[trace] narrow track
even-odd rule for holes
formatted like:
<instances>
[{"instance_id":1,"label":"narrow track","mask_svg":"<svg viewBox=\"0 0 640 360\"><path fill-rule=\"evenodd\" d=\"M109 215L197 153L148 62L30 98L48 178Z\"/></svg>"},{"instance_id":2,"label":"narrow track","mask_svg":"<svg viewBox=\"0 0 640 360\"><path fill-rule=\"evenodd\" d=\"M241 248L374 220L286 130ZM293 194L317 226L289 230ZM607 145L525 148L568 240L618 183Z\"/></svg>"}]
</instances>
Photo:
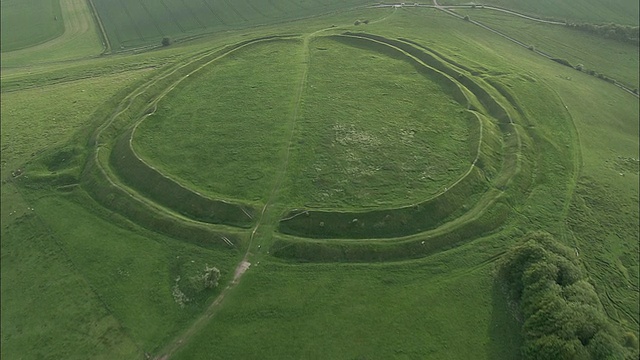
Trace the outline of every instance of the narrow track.
<instances>
[{"instance_id":1,"label":"narrow track","mask_svg":"<svg viewBox=\"0 0 640 360\"><path fill-rule=\"evenodd\" d=\"M266 202L261 211L256 224L251 232L246 252L236 268L233 279L230 284L226 286L210 306L197 318L193 324L178 337L162 349L159 356L154 358L158 360L167 360L208 323L209 319L213 316L228 293L239 284L242 277L251 265L253 251L260 248L264 240L270 237L270 230L277 221L280 209L273 205L285 178L289 163L296 125L299 115L301 102L307 80L310 59L309 48L309 41L319 33L332 28L326 28L304 35L301 53L302 69L301 76L294 95L292 114L290 118L288 142L280 166L276 175L276 179ZM264 235L260 236L262 228L267 228Z\"/></svg>"}]
</instances>

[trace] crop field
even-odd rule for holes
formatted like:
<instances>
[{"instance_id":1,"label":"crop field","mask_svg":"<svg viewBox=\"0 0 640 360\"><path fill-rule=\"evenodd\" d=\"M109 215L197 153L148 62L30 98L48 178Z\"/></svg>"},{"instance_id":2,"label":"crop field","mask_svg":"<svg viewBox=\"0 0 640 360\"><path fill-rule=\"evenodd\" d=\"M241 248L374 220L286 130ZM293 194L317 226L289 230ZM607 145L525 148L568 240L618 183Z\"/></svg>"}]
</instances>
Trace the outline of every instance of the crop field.
<instances>
[{"instance_id":1,"label":"crop field","mask_svg":"<svg viewBox=\"0 0 640 360\"><path fill-rule=\"evenodd\" d=\"M104 359L252 359L313 358L504 359L638 359L640 323L640 143L637 44L487 8L378 5L359 0L121 1L68 2L59 2L63 31L38 27L49 38L27 35L5 50L3 27L2 99L1 358ZM559 2L504 1L491 3L536 18L559 19L571 14L571 21L637 24L629 1L578 1L571 10ZM37 4L11 10L35 20Z\"/></svg>"},{"instance_id":2,"label":"crop field","mask_svg":"<svg viewBox=\"0 0 640 360\"><path fill-rule=\"evenodd\" d=\"M538 17L549 18L565 21L565 20L594 23L615 23L638 26L639 22L637 14L640 9L637 1L629 0L578 0L569 2L565 1L542 0L538 1L514 0L490 0L483 3L521 12ZM439 2L442 4L469 4L474 2L459 0L444 0Z\"/></svg>"},{"instance_id":3,"label":"crop field","mask_svg":"<svg viewBox=\"0 0 640 360\"><path fill-rule=\"evenodd\" d=\"M487 25L496 30L509 34L518 40L535 48L550 54L554 57L564 59L574 66L582 65L583 71L592 70L610 77L634 89L638 87L638 47L632 44L619 43L591 34L568 28L562 25L554 26L516 17L493 11L476 9L478 10L455 10L459 13Z\"/></svg>"},{"instance_id":4,"label":"crop field","mask_svg":"<svg viewBox=\"0 0 640 360\"><path fill-rule=\"evenodd\" d=\"M365 4L365 0L329 0L319 1L297 0L281 0L261 1L257 0L225 1L164 0L155 2L141 0L126 1L94 0L95 7L104 25L105 31L114 50L147 45L154 42L159 43L163 37L168 36L179 38L196 35L205 32L217 31L287 21L350 8Z\"/></svg>"},{"instance_id":5,"label":"crop field","mask_svg":"<svg viewBox=\"0 0 640 360\"><path fill-rule=\"evenodd\" d=\"M2 52L26 48L35 45L42 43L61 35L65 31L61 14L60 2L55 0L30 0L26 1L18 0L8 0L2 2L1 9L1 36ZM24 26L24 24L30 24L30 26Z\"/></svg>"}]
</instances>

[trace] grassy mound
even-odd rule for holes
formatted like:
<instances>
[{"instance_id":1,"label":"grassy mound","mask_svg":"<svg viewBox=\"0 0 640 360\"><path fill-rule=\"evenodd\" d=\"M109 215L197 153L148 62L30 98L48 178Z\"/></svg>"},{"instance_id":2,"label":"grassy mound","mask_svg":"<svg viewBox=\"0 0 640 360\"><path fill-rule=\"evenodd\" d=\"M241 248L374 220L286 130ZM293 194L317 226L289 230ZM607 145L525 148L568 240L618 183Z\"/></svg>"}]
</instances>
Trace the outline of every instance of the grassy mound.
<instances>
[{"instance_id":1,"label":"grassy mound","mask_svg":"<svg viewBox=\"0 0 640 360\"><path fill-rule=\"evenodd\" d=\"M154 200L160 204L173 210L189 218L199 221L217 224L225 224L240 227L250 227L253 223L256 210L249 207L208 198L173 181L155 169L149 166L134 153L130 145L131 130L120 136L113 149L110 159L111 164L125 184L139 190L143 195Z\"/></svg>"},{"instance_id":2,"label":"grassy mound","mask_svg":"<svg viewBox=\"0 0 640 360\"><path fill-rule=\"evenodd\" d=\"M431 74L436 74L443 88L451 91L454 98L463 99L473 111L481 126L473 127L479 143L478 148L471 152L473 166L465 176L436 196L420 203L407 207L367 211L322 211L302 209L293 210L284 216L279 225L279 231L286 234L314 238L348 238L352 239L375 238L385 238L405 236L433 229L461 215L470 209L479 198L491 185L504 191L521 168L519 157L523 134L518 133L507 110L495 99L493 94L465 75L431 53L427 53L425 48L421 49L408 42L390 39L375 35L349 33L336 37L349 45L373 49L390 56L408 61L422 71ZM526 182L521 190L526 192ZM525 180L531 176L525 175Z\"/></svg>"},{"instance_id":3,"label":"grassy mound","mask_svg":"<svg viewBox=\"0 0 640 360\"><path fill-rule=\"evenodd\" d=\"M114 110L104 114L104 123L96 129L88 144L95 149L89 158L81 177L81 184L92 197L104 206L125 216L146 228L204 246L229 246L242 247L244 236L232 230L221 230L183 216L192 216L196 219L247 227L251 222L251 209L206 198L177 184L150 167L135 156L127 152L130 136L121 136L131 133L132 126L151 111L165 92L188 76L221 56L253 42L268 41L276 37L264 37L245 41L220 49L203 51L187 63L170 66L158 76L147 82L142 84L119 103ZM127 181L131 188L124 185L117 174L126 174ZM154 179L151 187L148 179ZM214 210L213 215L208 212Z\"/></svg>"}]
</instances>

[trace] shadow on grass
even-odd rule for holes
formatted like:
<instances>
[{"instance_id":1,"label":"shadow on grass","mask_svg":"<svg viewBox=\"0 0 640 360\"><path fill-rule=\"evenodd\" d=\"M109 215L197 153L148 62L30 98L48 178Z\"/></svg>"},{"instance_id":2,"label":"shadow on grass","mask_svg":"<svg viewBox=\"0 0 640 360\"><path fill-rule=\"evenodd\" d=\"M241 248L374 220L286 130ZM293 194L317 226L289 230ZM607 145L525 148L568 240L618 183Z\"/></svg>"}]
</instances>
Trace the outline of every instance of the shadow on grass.
<instances>
[{"instance_id":1,"label":"shadow on grass","mask_svg":"<svg viewBox=\"0 0 640 360\"><path fill-rule=\"evenodd\" d=\"M513 360L518 360L522 359L520 351L522 345L521 326L514 316L513 312L507 302L506 296L498 283L494 281L492 288L492 313L489 334L490 341L489 348L490 359Z\"/></svg>"}]
</instances>

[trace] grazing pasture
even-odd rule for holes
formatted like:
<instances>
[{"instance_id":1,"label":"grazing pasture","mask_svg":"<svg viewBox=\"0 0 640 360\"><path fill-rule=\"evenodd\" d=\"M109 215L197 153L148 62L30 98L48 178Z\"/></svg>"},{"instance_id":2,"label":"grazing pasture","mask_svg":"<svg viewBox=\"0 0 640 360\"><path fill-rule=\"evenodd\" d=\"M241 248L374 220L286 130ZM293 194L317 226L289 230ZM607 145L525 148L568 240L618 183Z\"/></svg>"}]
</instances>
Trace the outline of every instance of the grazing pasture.
<instances>
[{"instance_id":1,"label":"grazing pasture","mask_svg":"<svg viewBox=\"0 0 640 360\"><path fill-rule=\"evenodd\" d=\"M133 136L133 146L136 152L151 165L189 187L200 192L225 198L265 202L274 181L274 174L281 156L287 145L287 136L282 136L290 126L292 119L292 107L296 81L302 70L300 44L294 41L284 41L275 43L267 42L246 47L233 52L204 69L188 77L161 100L155 113L141 122ZM238 134L232 138L228 134Z\"/></svg>"},{"instance_id":2,"label":"grazing pasture","mask_svg":"<svg viewBox=\"0 0 640 360\"><path fill-rule=\"evenodd\" d=\"M2 318L2 357L162 359L221 358L370 358L527 359L548 344L533 341L522 319L533 307L505 294L505 280L496 274L534 232L555 239L563 255L540 278L549 292L578 280L585 285L588 303L612 336L595 338L587 332L568 336L611 346L637 359L639 322L638 97L600 78L553 61L469 21L433 7L353 8L366 2L274 0L270 1L124 2L93 1L114 52L94 58L87 49L62 55L74 42L8 52L11 65L2 64ZM636 58L630 45L483 9L456 10L515 38L608 75L625 85L637 85ZM577 19L604 19L624 23L628 15L609 2L596 4L586 0L575 3ZM562 4L506 2L499 4L542 17L562 16ZM163 36L171 39L169 46L159 45Z\"/></svg>"},{"instance_id":3,"label":"grazing pasture","mask_svg":"<svg viewBox=\"0 0 640 360\"><path fill-rule=\"evenodd\" d=\"M327 0L319 1L297 0L259 0L221 1L203 0L173 0L151 1L140 0L128 1L93 0L99 17L104 25L105 31L111 42L114 51L147 45L158 45L163 37L178 38L185 38L205 33L216 32L261 25L284 22L339 11L367 4L366 0Z\"/></svg>"},{"instance_id":4,"label":"grazing pasture","mask_svg":"<svg viewBox=\"0 0 640 360\"><path fill-rule=\"evenodd\" d=\"M0 5L1 47L2 53L25 48L46 42L63 34L65 29L62 16L60 1L56 0L6 0Z\"/></svg>"},{"instance_id":5,"label":"grazing pasture","mask_svg":"<svg viewBox=\"0 0 640 360\"><path fill-rule=\"evenodd\" d=\"M2 68L13 68L28 65L57 62L73 59L95 57L107 50L106 45L99 35L89 3L83 0L63 0L59 2L61 14L58 18L58 22L64 25L64 32L59 36L34 46L30 46L17 50L5 51L3 38ZM15 28L7 28L6 32L22 31L23 24L14 24ZM3 37L5 25L3 21Z\"/></svg>"},{"instance_id":6,"label":"grazing pasture","mask_svg":"<svg viewBox=\"0 0 640 360\"><path fill-rule=\"evenodd\" d=\"M581 68L584 73L593 71L611 78L633 89L639 88L638 68L640 65L638 61L638 46L630 43L622 43L560 25L553 25L545 24L488 10L477 9L471 10L464 9L455 11L501 32L508 34L518 40L533 47L537 50L550 54L552 57L566 60L574 67Z\"/></svg>"},{"instance_id":7,"label":"grazing pasture","mask_svg":"<svg viewBox=\"0 0 640 360\"><path fill-rule=\"evenodd\" d=\"M562 21L566 20L570 21L592 23L614 23L638 26L639 22L638 17L638 13L640 9L638 2L633 0L582 0L566 1L544 0L535 1L517 0L489 0L482 2L482 4L493 5L521 12L536 17L556 19ZM472 2L461 0L441 0L439 4L479 4L479 2Z\"/></svg>"}]
</instances>

